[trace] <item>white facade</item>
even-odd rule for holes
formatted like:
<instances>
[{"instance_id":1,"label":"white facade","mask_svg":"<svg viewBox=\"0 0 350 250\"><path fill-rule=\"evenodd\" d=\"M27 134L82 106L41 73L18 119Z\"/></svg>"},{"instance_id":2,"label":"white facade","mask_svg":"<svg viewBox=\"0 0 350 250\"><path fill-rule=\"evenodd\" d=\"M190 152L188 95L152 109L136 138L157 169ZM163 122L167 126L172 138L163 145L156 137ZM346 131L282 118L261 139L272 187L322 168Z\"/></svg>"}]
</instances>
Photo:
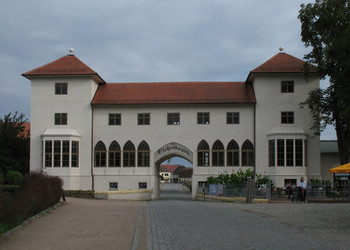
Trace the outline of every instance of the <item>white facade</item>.
<instances>
[{"instance_id":1,"label":"white facade","mask_svg":"<svg viewBox=\"0 0 350 250\"><path fill-rule=\"evenodd\" d=\"M101 194L109 193L116 199L119 193L123 198L141 197L144 192L146 197L159 198L159 166L165 160L174 156L180 156L193 163L192 189L194 196L198 183L206 180L208 176L215 176L221 173L230 173L250 168L261 174L270 176L277 187L284 186L285 180L320 176L320 160L319 137L312 137L313 133L309 129L312 122L311 117L307 110L299 108L299 103L305 100L308 92L319 86L319 79L313 75L306 81L302 73L271 73L257 74L252 71L248 77L246 84L253 83L254 93L249 93L257 100L251 102L219 103L215 102L195 103L98 104L92 102L100 85L106 84L95 72L91 73L86 65L77 63L81 67L72 71L62 70L60 65L55 68L55 64L65 60L78 60L72 55L24 74L31 82L31 146L30 165L31 171L42 170L49 174L61 176L64 181L64 190L93 190ZM198 166L198 147L202 139L210 146L209 166ZM239 147L239 166L228 166L227 155L227 148L232 139ZM116 167L109 167L109 147L114 140L120 145L120 165ZM124 146L129 140L135 147L135 166L129 167L124 166ZM224 147L224 163L219 166L213 166L213 145L218 139ZM149 147L149 166L140 167L138 163L138 147L143 140ZM252 154L255 160L250 164L243 166L242 147L247 140L253 145ZM281 81L294 81L294 89L293 93L281 93ZM206 112L210 114L210 124L197 124L197 112ZM178 113L180 117L179 125L167 125L167 113ZM239 124L226 124L227 112L239 113ZM281 124L281 112L294 112L293 123ZM58 112L67 114L67 124L55 125L55 116ZM140 113L150 114L150 125L138 125L138 117ZM55 83L67 83L67 93L62 95L55 93ZM275 142L275 166L269 166L271 155L269 151L270 140ZM121 118L120 125L109 125L109 114L119 114ZM277 149L277 143L281 144L284 139L284 166L278 166L277 161L281 163L281 149ZM95 148L98 142L104 143L105 151L97 156ZM302 141L302 160L296 161L297 146ZM73 162L73 142L76 147L78 141L78 163ZM96 157L103 157L97 161L103 166L96 166ZM294 160L287 164L287 155Z\"/></svg>"},{"instance_id":2,"label":"white facade","mask_svg":"<svg viewBox=\"0 0 350 250\"><path fill-rule=\"evenodd\" d=\"M312 119L311 115L306 108L302 110L299 106L300 103L306 100L308 93L319 85L319 79L315 77L311 77L306 81L304 75L282 74L277 75L267 75L256 77L254 83L254 88L257 101L256 108L256 146L258 150L256 150L256 172L272 177L276 187L280 187L284 186L284 179L295 179L299 180L301 176L307 176L315 178L320 178L320 167L319 136L314 136L310 128L312 123ZM268 140L276 140L276 148L278 139L302 139L306 152L304 155L302 166L295 166L295 162L292 166L287 166L286 161L282 167L277 165L269 167ZM280 82L294 80L294 93L281 93ZM294 124L281 124L281 112L288 111L294 112ZM275 156L277 162L277 153Z\"/></svg>"}]
</instances>

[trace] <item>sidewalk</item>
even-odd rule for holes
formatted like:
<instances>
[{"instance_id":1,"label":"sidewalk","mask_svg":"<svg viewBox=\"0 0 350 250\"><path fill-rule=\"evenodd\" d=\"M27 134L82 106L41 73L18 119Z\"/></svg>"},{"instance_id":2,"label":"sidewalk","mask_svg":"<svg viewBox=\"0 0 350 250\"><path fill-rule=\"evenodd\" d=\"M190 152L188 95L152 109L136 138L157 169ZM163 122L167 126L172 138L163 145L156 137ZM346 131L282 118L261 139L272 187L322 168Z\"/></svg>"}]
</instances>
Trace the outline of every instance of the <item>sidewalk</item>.
<instances>
[{"instance_id":1,"label":"sidewalk","mask_svg":"<svg viewBox=\"0 0 350 250\"><path fill-rule=\"evenodd\" d=\"M136 201L115 201L88 199L67 198L67 202L60 207L41 217L34 220L35 223L30 223L20 230L16 230L5 237L0 235L0 249L8 250L17 249L112 249L146 249L147 245L146 218L146 208L144 203Z\"/></svg>"}]
</instances>

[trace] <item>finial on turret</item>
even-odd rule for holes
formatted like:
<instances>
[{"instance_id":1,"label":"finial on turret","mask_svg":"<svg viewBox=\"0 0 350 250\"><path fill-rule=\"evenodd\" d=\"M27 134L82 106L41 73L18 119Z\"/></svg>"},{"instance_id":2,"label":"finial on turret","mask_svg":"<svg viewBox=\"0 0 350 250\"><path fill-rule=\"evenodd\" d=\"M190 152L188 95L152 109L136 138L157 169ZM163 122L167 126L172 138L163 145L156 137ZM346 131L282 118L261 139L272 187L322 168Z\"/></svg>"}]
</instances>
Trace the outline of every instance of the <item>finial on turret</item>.
<instances>
[{"instance_id":1,"label":"finial on turret","mask_svg":"<svg viewBox=\"0 0 350 250\"><path fill-rule=\"evenodd\" d=\"M284 47L282 45L279 49L280 52L278 53L283 53L281 54L286 53L284 51Z\"/></svg>"},{"instance_id":2,"label":"finial on turret","mask_svg":"<svg viewBox=\"0 0 350 250\"><path fill-rule=\"evenodd\" d=\"M71 48L69 50L69 55L74 55L74 50L75 49Z\"/></svg>"}]
</instances>

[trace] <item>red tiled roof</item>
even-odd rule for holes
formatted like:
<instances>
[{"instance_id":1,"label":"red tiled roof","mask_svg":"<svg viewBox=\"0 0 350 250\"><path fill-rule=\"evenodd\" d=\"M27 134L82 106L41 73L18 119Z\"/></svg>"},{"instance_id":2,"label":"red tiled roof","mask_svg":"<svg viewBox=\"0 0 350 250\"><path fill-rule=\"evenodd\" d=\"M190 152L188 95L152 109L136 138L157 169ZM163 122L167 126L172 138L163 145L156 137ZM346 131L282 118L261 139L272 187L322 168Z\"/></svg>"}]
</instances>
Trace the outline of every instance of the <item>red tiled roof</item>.
<instances>
[{"instance_id":1,"label":"red tiled roof","mask_svg":"<svg viewBox=\"0 0 350 250\"><path fill-rule=\"evenodd\" d=\"M172 173L179 167L181 166L179 165L161 165L160 167L163 169L167 169L168 171Z\"/></svg>"},{"instance_id":2,"label":"red tiled roof","mask_svg":"<svg viewBox=\"0 0 350 250\"><path fill-rule=\"evenodd\" d=\"M25 134L26 134L30 133L30 129L31 123L29 122L25 122L23 123L24 129Z\"/></svg>"},{"instance_id":3,"label":"red tiled roof","mask_svg":"<svg viewBox=\"0 0 350 250\"><path fill-rule=\"evenodd\" d=\"M90 75L94 76L97 81L104 84L104 80L93 70L85 64L78 58L74 54L69 54L47 64L22 74L23 77L29 78L32 76L56 75Z\"/></svg>"},{"instance_id":4,"label":"red tiled roof","mask_svg":"<svg viewBox=\"0 0 350 250\"><path fill-rule=\"evenodd\" d=\"M274 56L258 67L251 71L253 73L302 73L303 71L304 66L306 62L288 54L284 53L279 53ZM316 72L316 67L312 65L311 64L310 71L312 72Z\"/></svg>"},{"instance_id":5,"label":"red tiled roof","mask_svg":"<svg viewBox=\"0 0 350 250\"><path fill-rule=\"evenodd\" d=\"M219 103L254 103L256 102L253 88L251 84L247 84L243 82L157 82L152 83L114 83L112 84L100 85L92 102L92 104L190 104Z\"/></svg>"},{"instance_id":6,"label":"red tiled roof","mask_svg":"<svg viewBox=\"0 0 350 250\"><path fill-rule=\"evenodd\" d=\"M306 62L302 60L288 54L284 53L279 53L274 56L265 62L261 65L254 69L250 72L247 78L247 81L253 81L255 77L255 75L259 74L278 73L304 73L304 66ZM309 72L312 73L317 73L317 68L313 65L309 64Z\"/></svg>"}]
</instances>

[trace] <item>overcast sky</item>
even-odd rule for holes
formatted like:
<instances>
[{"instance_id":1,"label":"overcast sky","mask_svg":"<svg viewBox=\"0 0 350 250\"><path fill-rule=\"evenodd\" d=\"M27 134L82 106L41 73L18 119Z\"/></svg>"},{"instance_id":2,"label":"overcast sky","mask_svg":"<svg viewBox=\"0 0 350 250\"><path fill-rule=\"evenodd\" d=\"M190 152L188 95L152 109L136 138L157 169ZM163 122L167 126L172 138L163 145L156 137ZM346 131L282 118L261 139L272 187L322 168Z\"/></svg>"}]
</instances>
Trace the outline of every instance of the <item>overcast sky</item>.
<instances>
[{"instance_id":1,"label":"overcast sky","mask_svg":"<svg viewBox=\"0 0 350 250\"><path fill-rule=\"evenodd\" d=\"M68 54L69 48L74 48L76 56L93 69L107 82L156 81L245 81L250 71L276 54L280 46L284 46L286 52L301 59L310 50L305 48L300 38L300 22L297 18L300 5L311 1L291 0L162 0L73 0L50 0L37 0L15 1L0 0L0 88L0 116L16 111L23 113L30 119L30 81L22 77L23 73ZM336 139L334 131L331 129L322 134L322 139Z\"/></svg>"}]
</instances>

